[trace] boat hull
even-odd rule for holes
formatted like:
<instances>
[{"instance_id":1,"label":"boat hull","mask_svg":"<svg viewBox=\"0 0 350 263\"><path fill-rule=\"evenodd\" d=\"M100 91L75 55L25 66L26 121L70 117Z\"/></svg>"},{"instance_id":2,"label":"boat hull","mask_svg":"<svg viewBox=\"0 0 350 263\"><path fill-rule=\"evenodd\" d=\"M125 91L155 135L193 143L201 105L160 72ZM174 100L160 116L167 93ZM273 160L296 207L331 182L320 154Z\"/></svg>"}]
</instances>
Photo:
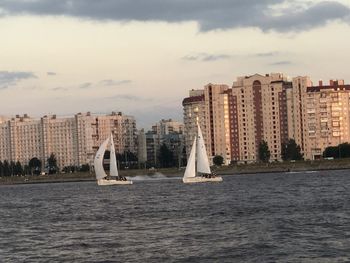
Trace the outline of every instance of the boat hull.
<instances>
[{"instance_id":1,"label":"boat hull","mask_svg":"<svg viewBox=\"0 0 350 263\"><path fill-rule=\"evenodd\" d=\"M183 178L183 183L198 183L215 182L221 182L223 181L222 177L218 176L212 178L198 177Z\"/></svg>"},{"instance_id":2,"label":"boat hull","mask_svg":"<svg viewBox=\"0 0 350 263\"><path fill-rule=\"evenodd\" d=\"M97 184L100 186L118 185L128 185L133 184L133 182L128 180L124 181L120 180L113 180L99 179L98 181L97 179Z\"/></svg>"}]
</instances>

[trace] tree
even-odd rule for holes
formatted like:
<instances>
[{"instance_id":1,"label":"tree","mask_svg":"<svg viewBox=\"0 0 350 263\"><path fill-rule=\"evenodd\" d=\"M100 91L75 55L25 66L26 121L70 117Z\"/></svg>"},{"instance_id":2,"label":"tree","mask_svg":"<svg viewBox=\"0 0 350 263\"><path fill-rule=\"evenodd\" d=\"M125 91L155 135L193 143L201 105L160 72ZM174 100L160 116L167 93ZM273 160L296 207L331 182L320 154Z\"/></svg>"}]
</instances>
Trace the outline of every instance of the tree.
<instances>
[{"instance_id":1,"label":"tree","mask_svg":"<svg viewBox=\"0 0 350 263\"><path fill-rule=\"evenodd\" d=\"M262 140L259 145L259 160L266 163L269 161L270 157L271 154L266 141Z\"/></svg>"},{"instance_id":2,"label":"tree","mask_svg":"<svg viewBox=\"0 0 350 263\"><path fill-rule=\"evenodd\" d=\"M54 154L52 152L50 156L47 160L49 173L50 174L55 174L57 171L57 160Z\"/></svg>"},{"instance_id":3,"label":"tree","mask_svg":"<svg viewBox=\"0 0 350 263\"><path fill-rule=\"evenodd\" d=\"M30 169L29 165L24 165L24 174L27 175L32 174L31 167Z\"/></svg>"},{"instance_id":4,"label":"tree","mask_svg":"<svg viewBox=\"0 0 350 263\"><path fill-rule=\"evenodd\" d=\"M4 160L3 165L3 170L4 174L2 175L6 176L10 176L11 174L10 166L7 160Z\"/></svg>"},{"instance_id":5,"label":"tree","mask_svg":"<svg viewBox=\"0 0 350 263\"><path fill-rule=\"evenodd\" d=\"M329 157L338 158L346 158L350 157L350 144L348 143L343 143L336 146L331 146L326 148L323 153L323 157L325 158Z\"/></svg>"},{"instance_id":6,"label":"tree","mask_svg":"<svg viewBox=\"0 0 350 263\"><path fill-rule=\"evenodd\" d=\"M11 176L15 175L15 171L16 165L14 161L10 161L10 166L9 164L10 172L10 176Z\"/></svg>"},{"instance_id":7,"label":"tree","mask_svg":"<svg viewBox=\"0 0 350 263\"><path fill-rule=\"evenodd\" d=\"M34 174L39 175L41 170L41 166L42 164L40 160L36 157L35 157L31 159L28 164L29 167L32 175Z\"/></svg>"},{"instance_id":8,"label":"tree","mask_svg":"<svg viewBox=\"0 0 350 263\"><path fill-rule=\"evenodd\" d=\"M182 159L181 164L182 162L182 166L186 166L187 164L187 157L186 148L184 145L182 152L182 157L181 157Z\"/></svg>"},{"instance_id":9,"label":"tree","mask_svg":"<svg viewBox=\"0 0 350 263\"><path fill-rule=\"evenodd\" d=\"M338 146L330 146L326 148L323 153L323 157L326 158L328 157L339 158L339 151Z\"/></svg>"},{"instance_id":10,"label":"tree","mask_svg":"<svg viewBox=\"0 0 350 263\"><path fill-rule=\"evenodd\" d=\"M220 155L216 155L215 157L214 155L213 162L216 166L221 166L224 162L224 158L221 156Z\"/></svg>"},{"instance_id":11,"label":"tree","mask_svg":"<svg viewBox=\"0 0 350 263\"><path fill-rule=\"evenodd\" d=\"M301 147L298 145L296 143L294 139L289 139L287 143L283 143L281 146L282 150L281 151L282 158L284 161L289 160L301 160L303 159L303 155L301 153Z\"/></svg>"},{"instance_id":12,"label":"tree","mask_svg":"<svg viewBox=\"0 0 350 263\"><path fill-rule=\"evenodd\" d=\"M119 163L121 169L122 168L137 168L138 161L138 157L132 152L128 150L122 153L118 153L117 152L116 157Z\"/></svg>"},{"instance_id":13,"label":"tree","mask_svg":"<svg viewBox=\"0 0 350 263\"><path fill-rule=\"evenodd\" d=\"M20 162L18 160L15 164L14 169L14 174L17 175L23 175L23 173L24 171L22 166Z\"/></svg>"},{"instance_id":14,"label":"tree","mask_svg":"<svg viewBox=\"0 0 350 263\"><path fill-rule=\"evenodd\" d=\"M2 161L0 161L0 177L4 176L4 167Z\"/></svg>"},{"instance_id":15,"label":"tree","mask_svg":"<svg viewBox=\"0 0 350 263\"><path fill-rule=\"evenodd\" d=\"M165 143L163 143L160 148L158 158L158 162L159 160L160 167L164 168L173 167L174 165L174 160L172 151L169 149Z\"/></svg>"},{"instance_id":16,"label":"tree","mask_svg":"<svg viewBox=\"0 0 350 263\"><path fill-rule=\"evenodd\" d=\"M89 164L83 164L80 169L81 172L86 172L90 171L90 167Z\"/></svg>"}]
</instances>

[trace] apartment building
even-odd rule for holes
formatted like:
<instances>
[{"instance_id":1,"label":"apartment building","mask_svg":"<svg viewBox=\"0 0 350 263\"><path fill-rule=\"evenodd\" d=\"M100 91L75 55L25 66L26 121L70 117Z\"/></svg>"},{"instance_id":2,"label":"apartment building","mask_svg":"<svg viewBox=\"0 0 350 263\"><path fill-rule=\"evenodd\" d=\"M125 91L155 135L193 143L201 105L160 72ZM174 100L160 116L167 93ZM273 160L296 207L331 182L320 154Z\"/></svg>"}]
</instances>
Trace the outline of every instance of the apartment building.
<instances>
[{"instance_id":1,"label":"apartment building","mask_svg":"<svg viewBox=\"0 0 350 263\"><path fill-rule=\"evenodd\" d=\"M41 144L42 142L41 129L40 120L36 120L32 119L26 114L22 116L17 115L6 122L0 124L1 130L0 138L1 144L1 149L0 154L4 157L0 160L18 161L22 162L31 158L34 156L41 156L42 150Z\"/></svg>"},{"instance_id":2,"label":"apartment building","mask_svg":"<svg viewBox=\"0 0 350 263\"><path fill-rule=\"evenodd\" d=\"M350 141L350 105L349 101L350 95L350 85L345 85L343 80L330 80L328 85L323 85L322 81L318 82L318 86L308 85L303 88L303 83L309 78L301 77L293 79L293 90L301 88L302 93L300 103L297 108L301 108L301 114L297 110L294 116L297 116L295 121L296 127L301 127L302 133L298 132L296 137L301 144L305 159L310 159L312 160L321 158L323 151L329 146L334 146Z\"/></svg>"},{"instance_id":3,"label":"apartment building","mask_svg":"<svg viewBox=\"0 0 350 263\"><path fill-rule=\"evenodd\" d=\"M55 115L51 116L46 116L42 117L39 123L39 129L41 129L41 132L35 133L34 131L33 136L41 137L41 142L36 145L42 149L41 154L29 156L20 160L24 164L28 162L31 158L36 157L42 161L45 166L46 160L53 152L56 158L58 166L62 167L70 165L81 165L86 163L86 161L83 163L79 163L77 154L77 128L75 118L59 118ZM13 141L17 141L23 138L20 136L16 136ZM12 160L18 160L20 159L16 159L12 158Z\"/></svg>"},{"instance_id":4,"label":"apartment building","mask_svg":"<svg viewBox=\"0 0 350 263\"><path fill-rule=\"evenodd\" d=\"M229 101L228 103L229 93L227 92L230 88L226 85L220 84L209 84L204 87L205 115L205 125L203 131L204 136L206 141L206 146L209 158L213 158L215 155L219 155L223 157L226 164L229 164L231 160L230 133L229 112Z\"/></svg>"},{"instance_id":5,"label":"apartment building","mask_svg":"<svg viewBox=\"0 0 350 263\"><path fill-rule=\"evenodd\" d=\"M172 133L183 133L184 125L183 123L175 121L171 119L162 119L162 120L153 125L152 126L152 130L155 134L166 135Z\"/></svg>"},{"instance_id":6,"label":"apartment building","mask_svg":"<svg viewBox=\"0 0 350 263\"><path fill-rule=\"evenodd\" d=\"M230 107L231 119L231 136L232 159L236 161L248 162L255 162L259 160L258 152L260 142L264 140L268 144L271 155L271 160L281 160L281 144L289 139L288 130L287 101L287 92L293 86L288 82L286 77L279 73L273 73L273 74L245 76L237 78L232 87L232 94Z\"/></svg>"},{"instance_id":7,"label":"apartment building","mask_svg":"<svg viewBox=\"0 0 350 263\"><path fill-rule=\"evenodd\" d=\"M301 76L293 78L292 83L292 89L287 90L287 107L288 125L289 123L288 131L289 137L294 139L299 146L300 146L303 153L305 149L304 144L304 137L307 132L305 123L306 119L306 102L307 104L306 96L308 87L312 87L313 83L308 76Z\"/></svg>"},{"instance_id":8,"label":"apartment building","mask_svg":"<svg viewBox=\"0 0 350 263\"><path fill-rule=\"evenodd\" d=\"M281 145L293 138L300 147L305 159L320 159L324 150L329 146L336 146L350 141L350 85L345 85L343 80L332 80L325 86L321 80L315 87L308 76L295 77L291 81L281 73L271 73L273 74L245 76L238 77L230 89L226 85L208 84L201 90L191 91L189 96L183 100L185 141L187 151L189 151L196 133L196 126L197 120L202 127L207 146L208 156L221 155L227 163L231 161L248 163L258 161L259 144L263 140L267 142L271 154L270 161L281 161Z\"/></svg>"},{"instance_id":9,"label":"apartment building","mask_svg":"<svg viewBox=\"0 0 350 263\"><path fill-rule=\"evenodd\" d=\"M164 143L173 154L174 158L178 165L181 165L182 155L184 144L183 140L183 136L184 124L180 122L175 121L171 119L163 119L153 125L150 131L146 132L145 137L141 136L139 138L141 143L145 142L146 146L145 152L148 165L158 167L159 165L158 160L160 148ZM142 154L142 148L140 148L139 154Z\"/></svg>"},{"instance_id":10,"label":"apartment building","mask_svg":"<svg viewBox=\"0 0 350 263\"><path fill-rule=\"evenodd\" d=\"M182 100L183 110L184 132L184 142L187 156L189 156L194 139L197 134L197 122L201 126L202 132L205 140L208 141L206 130L207 129L206 124L205 103L204 90L192 90L189 92L189 96Z\"/></svg>"},{"instance_id":11,"label":"apartment building","mask_svg":"<svg viewBox=\"0 0 350 263\"><path fill-rule=\"evenodd\" d=\"M191 90L188 97L182 101L184 116L184 132L186 152L189 155L193 142L194 137L197 135L197 122L201 127L205 142L208 155L211 160L216 155L222 156L227 164L231 161L230 135L229 100L229 88L227 85L219 84L213 84L209 83L201 90Z\"/></svg>"},{"instance_id":12,"label":"apartment building","mask_svg":"<svg viewBox=\"0 0 350 263\"><path fill-rule=\"evenodd\" d=\"M27 115L19 116L0 122L0 160L19 161L23 164L27 164L31 158L36 157L41 160L44 166L47 159L51 153L55 154L58 166L62 168L66 166L75 165L92 164L94 155L102 141L112 133L116 146L116 152L130 151L137 154L137 143L136 122L134 117L122 115L121 113L113 113L109 115L101 116L95 116L89 113L79 113L72 117L59 118L55 115L42 117L39 120L31 118Z\"/></svg>"}]
</instances>

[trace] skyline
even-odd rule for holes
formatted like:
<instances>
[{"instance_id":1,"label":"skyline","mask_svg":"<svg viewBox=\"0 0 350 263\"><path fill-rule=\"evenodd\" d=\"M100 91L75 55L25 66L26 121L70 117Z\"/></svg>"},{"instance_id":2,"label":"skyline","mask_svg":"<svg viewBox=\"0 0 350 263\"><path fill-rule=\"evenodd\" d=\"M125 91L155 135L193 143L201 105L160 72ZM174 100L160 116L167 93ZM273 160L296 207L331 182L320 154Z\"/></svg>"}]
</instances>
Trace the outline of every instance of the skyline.
<instances>
[{"instance_id":1,"label":"skyline","mask_svg":"<svg viewBox=\"0 0 350 263\"><path fill-rule=\"evenodd\" d=\"M345 1L284 1L274 0L252 1L197 1L150 1L146 4L129 1L38 1L0 0L0 31L3 39L0 43L0 77L1 115L13 115L27 113L35 118L46 114L71 115L80 112L106 113L116 111L135 116L139 128L149 126L163 118L182 120L182 100L191 89L200 89L209 82L231 85L237 76L281 72L290 76L309 75L316 85L320 78L326 83L330 79L344 79L347 84L350 78L347 63L350 59L348 48L350 44L350 4Z\"/></svg>"}]
</instances>

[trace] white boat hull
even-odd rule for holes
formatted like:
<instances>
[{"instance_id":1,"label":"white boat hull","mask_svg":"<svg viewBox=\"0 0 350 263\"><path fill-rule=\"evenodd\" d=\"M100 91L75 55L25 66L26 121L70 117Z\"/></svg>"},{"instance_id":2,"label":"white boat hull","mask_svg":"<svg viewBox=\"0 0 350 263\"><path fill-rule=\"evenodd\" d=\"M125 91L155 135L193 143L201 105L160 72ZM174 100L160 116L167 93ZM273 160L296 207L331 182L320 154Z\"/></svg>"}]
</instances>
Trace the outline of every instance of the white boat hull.
<instances>
[{"instance_id":1,"label":"white boat hull","mask_svg":"<svg viewBox=\"0 0 350 263\"><path fill-rule=\"evenodd\" d=\"M117 185L128 185L133 184L133 182L128 180L124 181L120 180L113 180L99 179L98 181L97 179L97 184L100 186Z\"/></svg>"},{"instance_id":2,"label":"white boat hull","mask_svg":"<svg viewBox=\"0 0 350 263\"><path fill-rule=\"evenodd\" d=\"M223 181L222 177L218 176L212 178L198 177L183 178L183 183L197 183L214 182L221 182Z\"/></svg>"}]
</instances>

